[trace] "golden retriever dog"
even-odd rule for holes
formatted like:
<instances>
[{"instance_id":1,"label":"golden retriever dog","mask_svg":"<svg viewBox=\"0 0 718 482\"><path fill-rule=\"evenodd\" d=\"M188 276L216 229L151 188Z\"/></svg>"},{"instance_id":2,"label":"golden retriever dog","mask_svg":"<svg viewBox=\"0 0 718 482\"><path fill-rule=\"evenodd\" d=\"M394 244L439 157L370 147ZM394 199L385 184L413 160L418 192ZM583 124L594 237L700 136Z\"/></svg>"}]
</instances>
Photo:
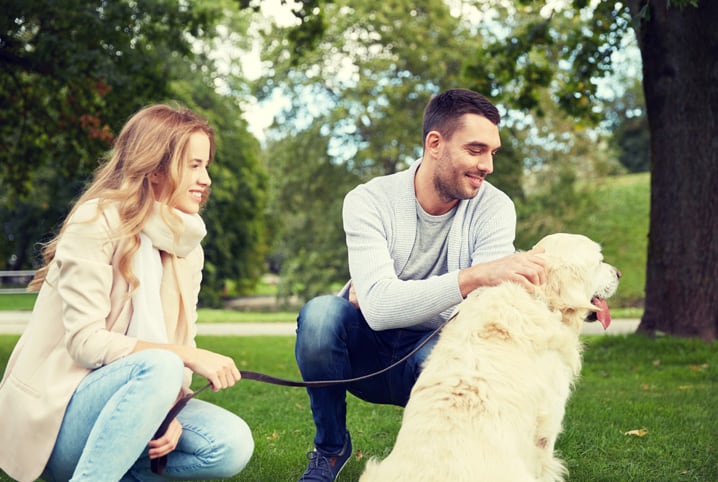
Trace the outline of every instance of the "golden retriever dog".
<instances>
[{"instance_id":1,"label":"golden retriever dog","mask_svg":"<svg viewBox=\"0 0 718 482\"><path fill-rule=\"evenodd\" d=\"M615 292L621 274L616 268L603 262L600 246L584 236L560 233L544 237L536 246L545 248L546 282L531 293L516 283L506 282L494 287L478 288L455 309L455 318L445 326L411 393L394 448L384 461L369 460L359 482L495 482L562 481L567 473L565 466L554 454L554 445L561 430L565 407L572 386L580 372L582 347L579 334L584 320L597 318L606 328L611 321L606 300Z\"/></svg>"}]
</instances>

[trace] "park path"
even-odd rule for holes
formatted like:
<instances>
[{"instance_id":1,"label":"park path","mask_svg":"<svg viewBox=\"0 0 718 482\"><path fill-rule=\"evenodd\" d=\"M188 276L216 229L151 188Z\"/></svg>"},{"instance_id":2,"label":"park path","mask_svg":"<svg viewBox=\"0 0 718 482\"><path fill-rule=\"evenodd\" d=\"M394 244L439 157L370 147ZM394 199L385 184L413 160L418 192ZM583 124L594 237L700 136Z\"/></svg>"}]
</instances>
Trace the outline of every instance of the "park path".
<instances>
[{"instance_id":1,"label":"park path","mask_svg":"<svg viewBox=\"0 0 718 482\"><path fill-rule=\"evenodd\" d=\"M245 322L241 323L197 323L198 335L221 336L294 336L296 326L294 322L279 323L267 322ZM614 319L608 330L604 331L599 323L584 323L581 334L600 335L606 335L627 334L635 332L639 319ZM0 334L21 334L30 317L30 311L0 311Z\"/></svg>"}]
</instances>

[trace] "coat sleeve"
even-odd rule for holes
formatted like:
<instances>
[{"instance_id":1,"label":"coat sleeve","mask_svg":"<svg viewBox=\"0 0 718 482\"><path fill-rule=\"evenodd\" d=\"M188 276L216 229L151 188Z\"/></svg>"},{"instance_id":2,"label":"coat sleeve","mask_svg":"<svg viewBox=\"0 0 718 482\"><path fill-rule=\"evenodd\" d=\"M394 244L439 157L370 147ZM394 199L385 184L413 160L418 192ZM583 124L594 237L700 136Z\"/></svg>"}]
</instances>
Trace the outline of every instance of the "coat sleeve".
<instances>
[{"instance_id":1,"label":"coat sleeve","mask_svg":"<svg viewBox=\"0 0 718 482\"><path fill-rule=\"evenodd\" d=\"M106 321L111 310L111 293L115 276L112 264L113 257L118 240L114 238L108 219L104 214L98 215L96 205L90 204L80 207L68 221L65 230L58 243L54 262L54 276L47 282L56 282L58 291L62 300L62 314L67 349L73 359L81 366L92 369L105 365L132 352L136 344L136 340L121 333L112 332L107 328Z\"/></svg>"}]
</instances>

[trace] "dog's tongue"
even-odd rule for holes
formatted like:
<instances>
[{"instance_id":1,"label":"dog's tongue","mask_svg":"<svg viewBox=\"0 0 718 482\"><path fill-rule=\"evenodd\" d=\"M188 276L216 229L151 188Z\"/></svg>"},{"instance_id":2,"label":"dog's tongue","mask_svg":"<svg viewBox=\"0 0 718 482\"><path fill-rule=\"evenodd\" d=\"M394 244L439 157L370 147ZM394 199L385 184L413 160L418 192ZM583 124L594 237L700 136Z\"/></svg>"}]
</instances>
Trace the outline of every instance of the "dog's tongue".
<instances>
[{"instance_id":1,"label":"dog's tongue","mask_svg":"<svg viewBox=\"0 0 718 482\"><path fill-rule=\"evenodd\" d=\"M598 297L594 297L591 301L599 310L596 314L597 320L600 322L604 329L607 329L611 322L611 316L609 308L607 302L603 299Z\"/></svg>"}]
</instances>

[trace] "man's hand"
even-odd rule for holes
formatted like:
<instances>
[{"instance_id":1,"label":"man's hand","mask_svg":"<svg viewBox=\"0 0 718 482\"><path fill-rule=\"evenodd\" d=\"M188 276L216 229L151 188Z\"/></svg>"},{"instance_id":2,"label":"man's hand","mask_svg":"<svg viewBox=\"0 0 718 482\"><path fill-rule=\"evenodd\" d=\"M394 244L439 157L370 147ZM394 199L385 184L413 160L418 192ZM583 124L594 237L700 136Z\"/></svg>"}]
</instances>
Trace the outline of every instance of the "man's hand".
<instances>
[{"instance_id":1,"label":"man's hand","mask_svg":"<svg viewBox=\"0 0 718 482\"><path fill-rule=\"evenodd\" d=\"M536 286L545 283L545 260L539 255L544 252L544 248L538 248L525 252L517 253L489 262L462 269L459 274L459 284L462 296L465 297L476 288L484 286L495 286L504 281L512 281L520 284L530 291Z\"/></svg>"},{"instance_id":2,"label":"man's hand","mask_svg":"<svg viewBox=\"0 0 718 482\"><path fill-rule=\"evenodd\" d=\"M353 282L350 282L348 297L348 301L358 309L359 309L359 304L355 288L354 287Z\"/></svg>"}]
</instances>

